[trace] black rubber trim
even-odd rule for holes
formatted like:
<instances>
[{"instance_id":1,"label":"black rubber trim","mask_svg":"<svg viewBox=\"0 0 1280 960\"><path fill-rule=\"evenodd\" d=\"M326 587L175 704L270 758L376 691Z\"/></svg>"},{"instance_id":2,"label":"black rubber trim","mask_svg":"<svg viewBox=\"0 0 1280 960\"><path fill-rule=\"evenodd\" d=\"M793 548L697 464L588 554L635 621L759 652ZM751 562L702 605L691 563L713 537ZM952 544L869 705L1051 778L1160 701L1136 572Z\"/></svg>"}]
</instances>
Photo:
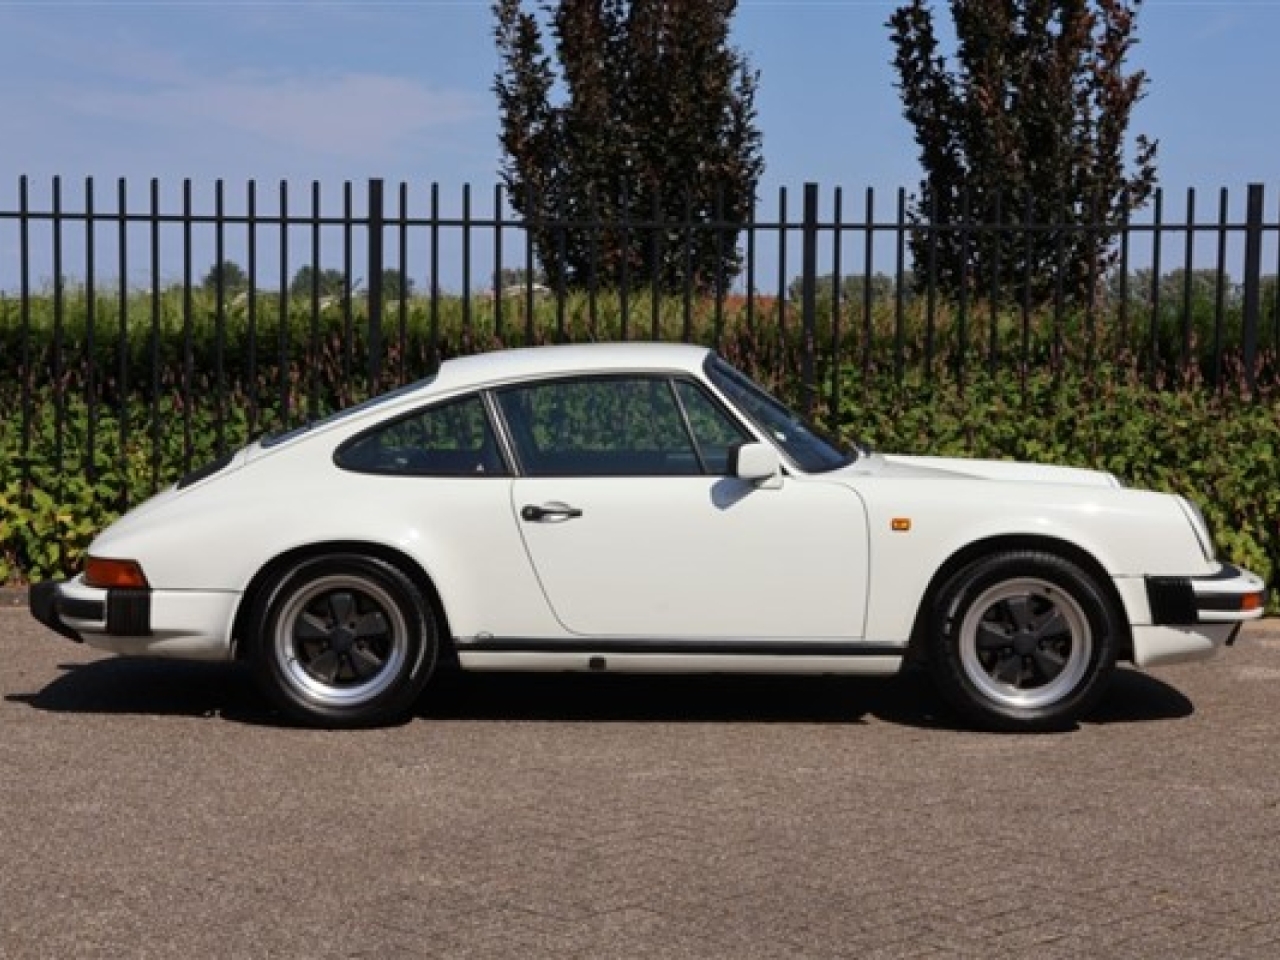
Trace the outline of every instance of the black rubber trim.
<instances>
[{"instance_id":1,"label":"black rubber trim","mask_svg":"<svg viewBox=\"0 0 1280 960\"><path fill-rule=\"evenodd\" d=\"M879 656L905 656L906 645L855 642L821 643L801 641L725 641L705 640L689 641L627 638L611 639L578 639L561 641L537 639L499 638L480 642L458 641L459 650L467 651L517 653L624 654L665 655L786 656L829 656L853 658Z\"/></svg>"},{"instance_id":2,"label":"black rubber trim","mask_svg":"<svg viewBox=\"0 0 1280 960\"><path fill-rule=\"evenodd\" d=\"M63 581L43 581L30 585L28 593L28 608L34 619L64 637L78 643L83 643L83 638L62 621L58 611L59 595L58 591Z\"/></svg>"},{"instance_id":3,"label":"black rubber trim","mask_svg":"<svg viewBox=\"0 0 1280 960\"><path fill-rule=\"evenodd\" d=\"M228 453L211 461L203 466L184 475L177 483L177 489L181 490L193 485L217 473L229 466L234 457L234 453Z\"/></svg>"},{"instance_id":4,"label":"black rubber trim","mask_svg":"<svg viewBox=\"0 0 1280 960\"><path fill-rule=\"evenodd\" d=\"M1197 599L1193 589L1191 579L1187 577L1146 577L1146 584L1153 625L1176 624L1185 625L1199 622Z\"/></svg>"},{"instance_id":5,"label":"black rubber trim","mask_svg":"<svg viewBox=\"0 0 1280 960\"><path fill-rule=\"evenodd\" d=\"M1241 570L1237 566L1227 563L1223 563L1220 570L1216 573L1212 575L1193 578L1195 582L1211 582L1234 579L1241 575Z\"/></svg>"},{"instance_id":6,"label":"black rubber trim","mask_svg":"<svg viewBox=\"0 0 1280 960\"><path fill-rule=\"evenodd\" d=\"M59 616L82 620L103 621L105 614L105 606L103 601L61 596L56 600L56 606Z\"/></svg>"},{"instance_id":7,"label":"black rubber trim","mask_svg":"<svg viewBox=\"0 0 1280 960\"><path fill-rule=\"evenodd\" d=\"M114 588L108 591L106 622L106 632L113 636L144 637L151 636L151 590L128 588Z\"/></svg>"},{"instance_id":8,"label":"black rubber trim","mask_svg":"<svg viewBox=\"0 0 1280 960\"><path fill-rule=\"evenodd\" d=\"M1198 607L1201 611L1230 612L1242 612L1242 600L1251 594L1200 594L1196 600Z\"/></svg>"}]
</instances>

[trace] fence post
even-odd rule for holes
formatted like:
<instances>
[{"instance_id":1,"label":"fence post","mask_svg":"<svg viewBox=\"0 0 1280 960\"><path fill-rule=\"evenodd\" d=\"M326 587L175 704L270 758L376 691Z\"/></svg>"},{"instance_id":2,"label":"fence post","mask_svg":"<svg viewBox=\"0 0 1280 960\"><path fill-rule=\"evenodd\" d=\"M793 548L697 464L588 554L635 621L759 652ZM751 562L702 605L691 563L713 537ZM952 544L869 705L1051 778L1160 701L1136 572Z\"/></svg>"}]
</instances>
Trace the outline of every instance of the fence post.
<instances>
[{"instance_id":1,"label":"fence post","mask_svg":"<svg viewBox=\"0 0 1280 960\"><path fill-rule=\"evenodd\" d=\"M369 395L373 396L380 392L380 384L382 353L382 325L383 301L382 278L384 267L383 231L384 225L384 182L380 179L371 179L368 184L368 262L366 278L368 317L369 383Z\"/></svg>"},{"instance_id":2,"label":"fence post","mask_svg":"<svg viewBox=\"0 0 1280 960\"><path fill-rule=\"evenodd\" d=\"M1256 369L1261 300L1261 275L1264 187L1261 183L1248 185L1243 290L1243 347L1246 383L1251 396L1256 394Z\"/></svg>"},{"instance_id":3,"label":"fence post","mask_svg":"<svg viewBox=\"0 0 1280 960\"><path fill-rule=\"evenodd\" d=\"M818 221L819 187L817 183L806 183L804 187L804 205L802 231L802 290L801 294L802 342L801 373L803 392L803 411L806 416L812 415L816 391L814 364L816 341L816 292L818 249Z\"/></svg>"}]
</instances>

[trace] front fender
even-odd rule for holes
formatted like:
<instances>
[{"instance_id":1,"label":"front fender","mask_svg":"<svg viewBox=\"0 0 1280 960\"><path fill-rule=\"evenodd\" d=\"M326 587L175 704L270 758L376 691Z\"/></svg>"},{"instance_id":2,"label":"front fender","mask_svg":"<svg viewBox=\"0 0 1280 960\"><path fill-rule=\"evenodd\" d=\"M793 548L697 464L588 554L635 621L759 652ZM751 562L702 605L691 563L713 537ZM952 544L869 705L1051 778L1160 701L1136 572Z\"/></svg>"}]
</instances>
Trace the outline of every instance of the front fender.
<instances>
[{"instance_id":1,"label":"front fender","mask_svg":"<svg viewBox=\"0 0 1280 960\"><path fill-rule=\"evenodd\" d=\"M1064 543L1087 556L1111 578L1205 575L1213 570L1176 498L1165 494L1097 487L1008 484L981 480L894 479L857 483L867 505L870 528L870 597L867 626L868 640L905 642L934 577L950 560L977 543L1016 539L1022 544L1032 540L1050 549ZM1126 615L1136 614L1125 601Z\"/></svg>"}]
</instances>

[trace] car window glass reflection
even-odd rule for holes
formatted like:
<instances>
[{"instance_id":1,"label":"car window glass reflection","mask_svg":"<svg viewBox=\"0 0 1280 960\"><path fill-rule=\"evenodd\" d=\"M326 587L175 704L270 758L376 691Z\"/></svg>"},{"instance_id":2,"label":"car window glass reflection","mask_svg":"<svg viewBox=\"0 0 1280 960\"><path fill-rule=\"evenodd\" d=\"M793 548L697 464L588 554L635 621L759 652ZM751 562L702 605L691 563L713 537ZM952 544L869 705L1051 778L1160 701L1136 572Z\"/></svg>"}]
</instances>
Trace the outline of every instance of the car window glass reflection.
<instances>
[{"instance_id":1,"label":"car window glass reflection","mask_svg":"<svg viewBox=\"0 0 1280 960\"><path fill-rule=\"evenodd\" d=\"M556 381L504 390L498 394L499 405L508 424L524 471L532 476L652 476L697 475L703 471L670 385L663 377L638 377Z\"/></svg>"}]
</instances>

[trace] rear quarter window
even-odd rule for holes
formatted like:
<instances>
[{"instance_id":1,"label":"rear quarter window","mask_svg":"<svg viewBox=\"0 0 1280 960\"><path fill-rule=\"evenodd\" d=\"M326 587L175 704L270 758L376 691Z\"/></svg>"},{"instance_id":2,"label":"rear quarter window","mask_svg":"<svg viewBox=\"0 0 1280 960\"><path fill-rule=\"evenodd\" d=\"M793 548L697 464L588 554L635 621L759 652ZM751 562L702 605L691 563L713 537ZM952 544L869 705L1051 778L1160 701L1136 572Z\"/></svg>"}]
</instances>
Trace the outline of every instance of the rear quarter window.
<instances>
[{"instance_id":1,"label":"rear quarter window","mask_svg":"<svg viewBox=\"0 0 1280 960\"><path fill-rule=\"evenodd\" d=\"M508 476L510 472L500 450L484 403L475 395L438 404L372 428L343 444L335 454L335 465L353 472L388 475L425 476Z\"/></svg>"}]
</instances>

